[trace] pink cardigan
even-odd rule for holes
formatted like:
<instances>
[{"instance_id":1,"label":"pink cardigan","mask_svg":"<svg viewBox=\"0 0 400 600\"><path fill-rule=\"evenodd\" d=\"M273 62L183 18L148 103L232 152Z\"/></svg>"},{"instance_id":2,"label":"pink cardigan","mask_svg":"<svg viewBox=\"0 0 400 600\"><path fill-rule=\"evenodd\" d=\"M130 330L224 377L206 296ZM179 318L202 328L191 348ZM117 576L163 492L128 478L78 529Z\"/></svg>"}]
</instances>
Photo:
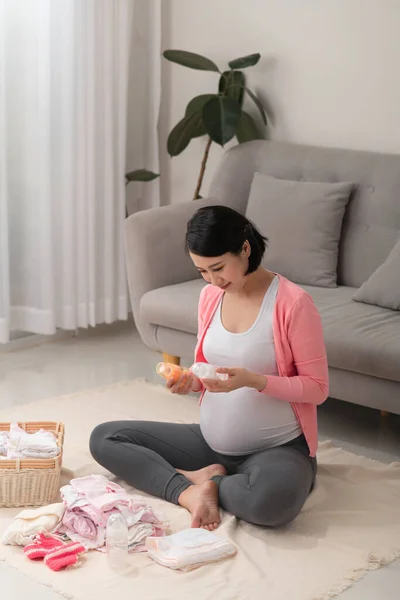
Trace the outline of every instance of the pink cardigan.
<instances>
[{"instance_id":1,"label":"pink cardigan","mask_svg":"<svg viewBox=\"0 0 400 600\"><path fill-rule=\"evenodd\" d=\"M276 357L279 376L268 376L268 384L263 392L284 401L290 402L296 415L309 446L311 456L315 456L318 444L317 417L316 406L324 402L328 395L328 365L320 316L310 295L301 288L278 274L279 285L275 308L273 328ZM203 342L207 330L224 292L218 287L208 285L203 288L200 297L198 315L198 340L195 352L195 362L207 362L203 354ZM200 398L201 404L204 389Z\"/></svg>"}]
</instances>

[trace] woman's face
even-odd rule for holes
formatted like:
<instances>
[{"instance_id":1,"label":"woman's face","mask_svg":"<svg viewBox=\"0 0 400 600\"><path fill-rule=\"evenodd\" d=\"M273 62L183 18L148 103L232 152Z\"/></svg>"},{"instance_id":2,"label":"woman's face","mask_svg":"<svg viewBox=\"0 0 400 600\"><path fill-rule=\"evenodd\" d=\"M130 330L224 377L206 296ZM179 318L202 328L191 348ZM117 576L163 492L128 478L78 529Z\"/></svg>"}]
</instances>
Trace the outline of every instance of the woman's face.
<instances>
[{"instance_id":1,"label":"woman's face","mask_svg":"<svg viewBox=\"0 0 400 600\"><path fill-rule=\"evenodd\" d=\"M206 282L220 288L229 293L236 292L242 289L246 280L245 274L248 268L248 258L250 254L250 246L246 240L240 255L236 255L229 252L217 257L204 257L188 252L194 264L201 274Z\"/></svg>"}]
</instances>

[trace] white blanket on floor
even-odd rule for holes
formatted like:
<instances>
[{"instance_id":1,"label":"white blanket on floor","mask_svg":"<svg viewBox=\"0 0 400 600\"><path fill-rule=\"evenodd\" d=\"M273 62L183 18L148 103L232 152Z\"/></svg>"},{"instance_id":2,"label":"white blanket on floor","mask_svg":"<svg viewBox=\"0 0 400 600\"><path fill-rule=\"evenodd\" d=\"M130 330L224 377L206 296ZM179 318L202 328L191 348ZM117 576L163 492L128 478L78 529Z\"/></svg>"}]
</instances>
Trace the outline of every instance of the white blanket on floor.
<instances>
[{"instance_id":1,"label":"white blanket on floor","mask_svg":"<svg viewBox=\"0 0 400 600\"><path fill-rule=\"evenodd\" d=\"M176 600L283 600L327 600L359 579L366 572L389 562L400 555L400 464L384 465L346 452L327 443L320 445L317 485L299 517L290 526L277 531L265 529L242 522L226 513L222 515L222 524L217 531L218 535L233 542L239 550L234 557L185 573L168 569L157 564L145 554L131 556L133 571L125 577L118 576L107 567L105 556L94 551L88 553L81 568L55 574L43 564L27 560L20 547L0 546L0 557L27 575L77 600L109 600L111 592L115 598L129 598L133 594L142 600L164 600L172 597ZM132 419L190 422L198 421L198 408L193 398L173 396L160 387L138 380L76 395L57 398L22 407L15 407L0 414L0 420L48 420L63 421L66 426L62 486L72 478L97 473L109 474L93 462L88 449L88 441L91 430L96 424L107 420ZM163 510L170 524L172 534L190 526L190 516L184 509L156 499L149 499L154 508ZM0 509L0 534L4 531L19 509ZM116 481L130 492L134 491L121 481Z\"/></svg>"}]
</instances>

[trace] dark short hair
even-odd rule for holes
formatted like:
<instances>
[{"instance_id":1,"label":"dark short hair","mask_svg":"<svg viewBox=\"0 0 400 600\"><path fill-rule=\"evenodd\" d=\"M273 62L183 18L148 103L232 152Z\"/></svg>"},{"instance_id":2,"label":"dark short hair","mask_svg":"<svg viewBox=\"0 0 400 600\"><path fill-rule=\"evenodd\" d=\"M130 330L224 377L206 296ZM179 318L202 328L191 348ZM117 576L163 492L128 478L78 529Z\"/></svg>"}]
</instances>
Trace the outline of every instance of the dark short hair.
<instances>
[{"instance_id":1,"label":"dark short hair","mask_svg":"<svg viewBox=\"0 0 400 600\"><path fill-rule=\"evenodd\" d=\"M262 235L254 224L243 215L231 208L226 206L217 205L204 207L197 210L188 222L185 243L186 251L204 257L216 257L228 253L239 255L246 240L250 243L251 250L248 268L246 275L255 271L260 265L265 252L268 240Z\"/></svg>"}]
</instances>

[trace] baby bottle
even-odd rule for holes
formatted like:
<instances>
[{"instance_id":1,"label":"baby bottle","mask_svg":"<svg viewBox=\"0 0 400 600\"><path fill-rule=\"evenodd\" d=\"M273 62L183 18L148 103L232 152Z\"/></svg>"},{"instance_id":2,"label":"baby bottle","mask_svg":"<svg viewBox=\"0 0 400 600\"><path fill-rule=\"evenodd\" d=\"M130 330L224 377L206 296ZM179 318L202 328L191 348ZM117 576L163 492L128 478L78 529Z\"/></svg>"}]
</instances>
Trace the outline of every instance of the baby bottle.
<instances>
[{"instance_id":1,"label":"baby bottle","mask_svg":"<svg viewBox=\"0 0 400 600\"><path fill-rule=\"evenodd\" d=\"M108 518L106 528L106 543L107 561L110 568L121 574L125 574L130 570L130 566L128 552L128 529L126 521L121 512L113 512Z\"/></svg>"},{"instance_id":2,"label":"baby bottle","mask_svg":"<svg viewBox=\"0 0 400 600\"><path fill-rule=\"evenodd\" d=\"M190 369L194 375L200 379L217 379L226 380L229 376L226 374L217 373L216 367L207 363L198 362L193 365Z\"/></svg>"},{"instance_id":3,"label":"baby bottle","mask_svg":"<svg viewBox=\"0 0 400 600\"><path fill-rule=\"evenodd\" d=\"M175 383L179 379L181 375L184 370L178 365L170 363L165 362L161 362L157 364L156 369L157 374L167 380L172 379Z\"/></svg>"}]
</instances>

